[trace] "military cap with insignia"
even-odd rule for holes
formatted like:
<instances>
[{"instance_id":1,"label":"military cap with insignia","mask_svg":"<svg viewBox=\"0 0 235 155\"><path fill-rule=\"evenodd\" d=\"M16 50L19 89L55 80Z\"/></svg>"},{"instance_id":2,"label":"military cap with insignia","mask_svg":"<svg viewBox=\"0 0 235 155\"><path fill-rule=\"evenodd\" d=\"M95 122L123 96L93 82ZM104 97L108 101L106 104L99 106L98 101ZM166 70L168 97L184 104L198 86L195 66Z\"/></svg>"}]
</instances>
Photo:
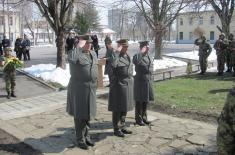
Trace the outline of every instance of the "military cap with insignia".
<instances>
[{"instance_id":1,"label":"military cap with insignia","mask_svg":"<svg viewBox=\"0 0 235 155\"><path fill-rule=\"evenodd\" d=\"M123 46L129 46L128 41L128 39L121 39L115 42L117 42L117 43L122 45Z\"/></svg>"},{"instance_id":2,"label":"military cap with insignia","mask_svg":"<svg viewBox=\"0 0 235 155\"><path fill-rule=\"evenodd\" d=\"M90 35L79 35L78 37L83 40L85 40L89 43L93 43L93 40L92 40Z\"/></svg>"},{"instance_id":3,"label":"military cap with insignia","mask_svg":"<svg viewBox=\"0 0 235 155\"><path fill-rule=\"evenodd\" d=\"M149 41L139 41L140 47L148 46L149 45Z\"/></svg>"}]
</instances>

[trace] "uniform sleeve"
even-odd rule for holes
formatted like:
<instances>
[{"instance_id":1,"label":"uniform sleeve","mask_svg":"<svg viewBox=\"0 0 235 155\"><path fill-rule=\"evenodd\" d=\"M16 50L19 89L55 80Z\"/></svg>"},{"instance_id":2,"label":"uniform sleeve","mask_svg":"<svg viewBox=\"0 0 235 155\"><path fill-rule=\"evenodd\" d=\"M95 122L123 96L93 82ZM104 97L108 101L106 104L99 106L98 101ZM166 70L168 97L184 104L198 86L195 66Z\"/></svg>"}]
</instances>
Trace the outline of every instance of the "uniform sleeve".
<instances>
[{"instance_id":1,"label":"uniform sleeve","mask_svg":"<svg viewBox=\"0 0 235 155\"><path fill-rule=\"evenodd\" d=\"M70 50L72 51L68 53L68 60L71 64L72 63L76 64L78 60L79 56L82 51L82 48L77 48L72 50Z\"/></svg>"},{"instance_id":2,"label":"uniform sleeve","mask_svg":"<svg viewBox=\"0 0 235 155\"><path fill-rule=\"evenodd\" d=\"M117 52L113 52L111 56L110 57L110 63L113 68L116 68L118 66L119 60L119 54L121 53Z\"/></svg>"},{"instance_id":3,"label":"uniform sleeve","mask_svg":"<svg viewBox=\"0 0 235 155\"><path fill-rule=\"evenodd\" d=\"M214 44L213 48L217 50L218 48L218 39Z\"/></svg>"},{"instance_id":4,"label":"uniform sleeve","mask_svg":"<svg viewBox=\"0 0 235 155\"><path fill-rule=\"evenodd\" d=\"M194 42L195 45L199 46L198 40L200 39L196 39Z\"/></svg>"},{"instance_id":5,"label":"uniform sleeve","mask_svg":"<svg viewBox=\"0 0 235 155\"><path fill-rule=\"evenodd\" d=\"M132 61L134 65L137 65L141 63L142 56L140 54L136 54L136 56L135 54Z\"/></svg>"}]
</instances>

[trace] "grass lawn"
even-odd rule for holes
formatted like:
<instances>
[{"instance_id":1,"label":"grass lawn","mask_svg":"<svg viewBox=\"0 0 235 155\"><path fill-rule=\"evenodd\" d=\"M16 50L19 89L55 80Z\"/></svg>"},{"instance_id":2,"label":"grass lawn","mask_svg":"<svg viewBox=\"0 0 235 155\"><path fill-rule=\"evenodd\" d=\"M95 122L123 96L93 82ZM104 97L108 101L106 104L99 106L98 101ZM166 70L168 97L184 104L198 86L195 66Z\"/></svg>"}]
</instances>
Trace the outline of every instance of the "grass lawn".
<instances>
[{"instance_id":1,"label":"grass lawn","mask_svg":"<svg viewBox=\"0 0 235 155\"><path fill-rule=\"evenodd\" d=\"M206 73L206 75L192 75L183 77L179 77L174 79L154 83L155 93L155 104L162 106L164 106L182 110L185 111L189 111L202 113L206 113L219 114L224 104L228 91L234 86L234 82L235 78L230 75L232 74L226 74L222 77L218 77L215 73Z\"/></svg>"}]
</instances>

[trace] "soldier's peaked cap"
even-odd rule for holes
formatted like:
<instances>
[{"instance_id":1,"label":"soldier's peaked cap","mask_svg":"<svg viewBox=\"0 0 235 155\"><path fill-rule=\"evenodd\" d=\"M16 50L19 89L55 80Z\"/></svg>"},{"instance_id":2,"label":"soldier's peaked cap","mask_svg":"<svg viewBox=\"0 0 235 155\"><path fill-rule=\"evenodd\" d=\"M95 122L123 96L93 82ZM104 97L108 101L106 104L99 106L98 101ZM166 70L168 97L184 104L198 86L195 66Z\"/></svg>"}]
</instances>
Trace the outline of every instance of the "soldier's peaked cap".
<instances>
[{"instance_id":1,"label":"soldier's peaked cap","mask_svg":"<svg viewBox=\"0 0 235 155\"><path fill-rule=\"evenodd\" d=\"M121 39L115 42L117 42L117 43L122 45L123 46L129 46L128 43L128 39Z\"/></svg>"},{"instance_id":2,"label":"soldier's peaked cap","mask_svg":"<svg viewBox=\"0 0 235 155\"><path fill-rule=\"evenodd\" d=\"M139 41L140 47L146 46L149 45L149 41Z\"/></svg>"},{"instance_id":3,"label":"soldier's peaked cap","mask_svg":"<svg viewBox=\"0 0 235 155\"><path fill-rule=\"evenodd\" d=\"M83 40L85 40L90 43L92 43L94 41L92 40L90 35L79 35L78 37Z\"/></svg>"}]
</instances>

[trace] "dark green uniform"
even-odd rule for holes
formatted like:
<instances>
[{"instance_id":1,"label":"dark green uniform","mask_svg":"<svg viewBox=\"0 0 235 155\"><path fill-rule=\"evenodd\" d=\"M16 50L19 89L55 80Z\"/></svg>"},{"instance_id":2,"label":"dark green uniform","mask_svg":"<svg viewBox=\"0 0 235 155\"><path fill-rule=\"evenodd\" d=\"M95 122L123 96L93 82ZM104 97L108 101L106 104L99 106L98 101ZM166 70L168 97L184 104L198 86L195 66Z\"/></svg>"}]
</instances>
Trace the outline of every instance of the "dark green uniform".
<instances>
[{"instance_id":1,"label":"dark green uniform","mask_svg":"<svg viewBox=\"0 0 235 155\"><path fill-rule=\"evenodd\" d=\"M110 62L110 58L112 57L114 50L115 49L111 48L109 50L108 48L105 56L106 58L106 62L104 74L107 75L108 74L109 78L111 73L112 75L112 67Z\"/></svg>"},{"instance_id":2,"label":"dark green uniform","mask_svg":"<svg viewBox=\"0 0 235 155\"><path fill-rule=\"evenodd\" d=\"M199 46L199 54L198 52L199 57L199 61L201 72L201 74L204 74L206 72L207 68L207 59L210 54L212 50L212 49L209 43L206 42L206 38L205 37L201 37L203 38L197 39L195 41L195 45Z\"/></svg>"},{"instance_id":3,"label":"dark green uniform","mask_svg":"<svg viewBox=\"0 0 235 155\"><path fill-rule=\"evenodd\" d=\"M16 68L13 66L6 66L4 70L3 69L4 75L4 77L6 86L6 90L8 94L14 94L16 84L15 80L16 74ZM6 61L12 57L13 56L9 56L5 57L2 57L2 60L6 62L8 62Z\"/></svg>"},{"instance_id":4,"label":"dark green uniform","mask_svg":"<svg viewBox=\"0 0 235 155\"><path fill-rule=\"evenodd\" d=\"M229 45L228 49L231 54L231 72L233 69L233 76L235 76L235 41L232 34L230 34L229 39Z\"/></svg>"},{"instance_id":5,"label":"dark green uniform","mask_svg":"<svg viewBox=\"0 0 235 155\"><path fill-rule=\"evenodd\" d=\"M216 50L217 58L217 65L218 75L223 75L225 62L225 55L228 45L228 43L226 39L222 38L219 39L217 40L214 45L214 49ZM221 37L221 35L219 36Z\"/></svg>"},{"instance_id":6,"label":"dark green uniform","mask_svg":"<svg viewBox=\"0 0 235 155\"><path fill-rule=\"evenodd\" d=\"M92 51L87 53L82 48L78 48L68 53L68 59L70 67L70 71L71 77L68 85L67 104L67 112L74 117L75 124L76 136L78 143L84 143L89 140L88 130L89 128L89 120L94 117L95 117L96 113L96 94L97 84L98 66L98 62L97 58L96 53Z\"/></svg>"},{"instance_id":7,"label":"dark green uniform","mask_svg":"<svg viewBox=\"0 0 235 155\"><path fill-rule=\"evenodd\" d=\"M134 81L134 100L136 101L135 114L135 119L137 124L140 124L144 122L148 122L147 119L147 105L149 102L154 100L154 96L152 82L153 82L152 78L153 66L150 56L146 53L147 54L141 53L137 53L139 54L134 55L133 59L133 63L135 66L136 76L135 74Z\"/></svg>"},{"instance_id":8,"label":"dark green uniform","mask_svg":"<svg viewBox=\"0 0 235 155\"><path fill-rule=\"evenodd\" d=\"M108 36L106 36L104 42L105 42L106 50L108 50L107 43L108 45L111 41L112 42L110 37Z\"/></svg>"},{"instance_id":9,"label":"dark green uniform","mask_svg":"<svg viewBox=\"0 0 235 155\"><path fill-rule=\"evenodd\" d=\"M218 120L217 139L218 154L221 155L234 155L235 153L235 88L233 88L230 92L227 97L226 102L223 109L221 114Z\"/></svg>"},{"instance_id":10,"label":"dark green uniform","mask_svg":"<svg viewBox=\"0 0 235 155\"><path fill-rule=\"evenodd\" d=\"M133 109L134 102L133 93L133 69L129 55L120 53L118 52L114 52L110 60L113 72L112 76L110 80L109 101L108 110L113 112L113 122L114 132L121 131L119 130L125 129L125 120L127 112Z\"/></svg>"}]
</instances>

